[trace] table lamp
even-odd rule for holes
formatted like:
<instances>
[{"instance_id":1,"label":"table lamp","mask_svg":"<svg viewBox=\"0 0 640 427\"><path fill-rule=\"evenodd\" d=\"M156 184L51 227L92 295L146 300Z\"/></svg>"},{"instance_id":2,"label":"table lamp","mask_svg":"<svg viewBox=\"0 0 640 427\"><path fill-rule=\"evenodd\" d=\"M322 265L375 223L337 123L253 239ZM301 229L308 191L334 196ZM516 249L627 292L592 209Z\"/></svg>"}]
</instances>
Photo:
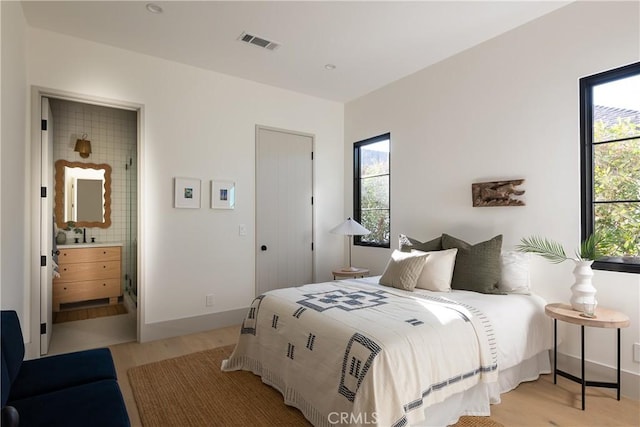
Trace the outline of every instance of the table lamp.
<instances>
[{"instance_id":1,"label":"table lamp","mask_svg":"<svg viewBox=\"0 0 640 427\"><path fill-rule=\"evenodd\" d=\"M346 221L333 228L330 232L334 234L338 234L347 236L349 241L349 267L342 268L342 271L357 271L358 268L351 266L351 258L352 236L357 235L366 235L372 233L370 231L354 220L349 217Z\"/></svg>"}]
</instances>

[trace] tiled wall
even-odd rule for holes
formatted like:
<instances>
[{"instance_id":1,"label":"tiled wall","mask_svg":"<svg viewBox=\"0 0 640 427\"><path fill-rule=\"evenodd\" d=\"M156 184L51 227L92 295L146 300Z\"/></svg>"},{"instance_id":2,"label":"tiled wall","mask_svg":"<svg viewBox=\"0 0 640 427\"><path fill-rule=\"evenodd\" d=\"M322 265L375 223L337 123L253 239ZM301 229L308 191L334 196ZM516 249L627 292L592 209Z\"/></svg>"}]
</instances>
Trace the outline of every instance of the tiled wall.
<instances>
[{"instance_id":1,"label":"tiled wall","mask_svg":"<svg viewBox=\"0 0 640 427\"><path fill-rule=\"evenodd\" d=\"M90 237L95 237L97 242L123 242L123 275L128 272L135 277L135 265L131 265L131 260L135 261L136 211L136 182L137 112L56 99L50 99L54 140L53 158L54 162L61 159L86 163L106 163L112 167L111 224L110 228L86 228L87 239L90 243ZM76 140L83 137L91 141L92 152L88 158L82 158L74 149ZM67 231L67 244L72 243L75 236L83 237ZM125 167L131 160L132 166Z\"/></svg>"}]
</instances>

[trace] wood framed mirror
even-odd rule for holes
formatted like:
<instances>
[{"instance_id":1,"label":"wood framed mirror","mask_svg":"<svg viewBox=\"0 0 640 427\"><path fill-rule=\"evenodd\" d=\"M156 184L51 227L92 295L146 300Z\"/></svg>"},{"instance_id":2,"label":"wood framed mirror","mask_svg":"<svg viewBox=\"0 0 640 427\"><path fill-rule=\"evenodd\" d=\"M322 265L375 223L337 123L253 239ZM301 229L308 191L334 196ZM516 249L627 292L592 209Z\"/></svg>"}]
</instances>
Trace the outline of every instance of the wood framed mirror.
<instances>
[{"instance_id":1,"label":"wood framed mirror","mask_svg":"<svg viewBox=\"0 0 640 427\"><path fill-rule=\"evenodd\" d=\"M76 162L71 162L64 160L58 160L55 164L55 211L56 223L58 227L64 229L69 221L73 221L76 227L89 227L108 228L111 224L111 167L107 164L100 164Z\"/></svg>"}]
</instances>

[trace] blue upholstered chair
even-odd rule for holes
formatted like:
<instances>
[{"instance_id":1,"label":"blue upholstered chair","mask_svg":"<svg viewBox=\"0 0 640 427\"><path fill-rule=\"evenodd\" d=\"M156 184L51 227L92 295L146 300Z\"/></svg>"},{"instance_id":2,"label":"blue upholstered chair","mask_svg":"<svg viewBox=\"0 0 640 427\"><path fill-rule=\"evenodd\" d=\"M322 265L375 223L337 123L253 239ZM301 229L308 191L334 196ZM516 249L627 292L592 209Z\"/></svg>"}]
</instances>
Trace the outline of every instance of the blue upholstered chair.
<instances>
[{"instance_id":1,"label":"blue upholstered chair","mask_svg":"<svg viewBox=\"0 0 640 427\"><path fill-rule=\"evenodd\" d=\"M117 381L116 373L111 354L107 348L84 351L24 361L24 343L18 317L15 311L1 311L1 350L2 426L20 425L21 427L36 426L101 426L110 427L130 425L124 402Z\"/></svg>"}]
</instances>

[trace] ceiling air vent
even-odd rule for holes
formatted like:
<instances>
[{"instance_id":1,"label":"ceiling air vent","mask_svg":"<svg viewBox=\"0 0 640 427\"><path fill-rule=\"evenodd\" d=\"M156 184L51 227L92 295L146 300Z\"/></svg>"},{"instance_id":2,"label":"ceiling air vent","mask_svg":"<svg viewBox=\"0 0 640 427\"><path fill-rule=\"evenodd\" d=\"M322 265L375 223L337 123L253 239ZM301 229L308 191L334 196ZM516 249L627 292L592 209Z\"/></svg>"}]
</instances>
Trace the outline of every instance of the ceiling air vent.
<instances>
[{"instance_id":1,"label":"ceiling air vent","mask_svg":"<svg viewBox=\"0 0 640 427\"><path fill-rule=\"evenodd\" d=\"M275 50L280 47L279 43L267 40L263 38L243 32L239 37L238 40L266 49L271 50Z\"/></svg>"}]
</instances>

